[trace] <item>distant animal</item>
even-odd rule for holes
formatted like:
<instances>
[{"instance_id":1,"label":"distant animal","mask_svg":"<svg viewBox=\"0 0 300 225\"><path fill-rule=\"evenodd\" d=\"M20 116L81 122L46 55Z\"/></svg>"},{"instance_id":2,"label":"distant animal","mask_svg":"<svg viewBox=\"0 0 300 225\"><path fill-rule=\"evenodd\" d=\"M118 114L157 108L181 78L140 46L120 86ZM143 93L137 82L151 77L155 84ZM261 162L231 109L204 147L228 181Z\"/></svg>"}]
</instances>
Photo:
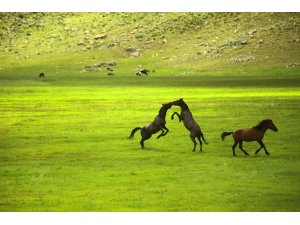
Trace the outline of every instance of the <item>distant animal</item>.
<instances>
[{"instance_id":1,"label":"distant animal","mask_svg":"<svg viewBox=\"0 0 300 225\"><path fill-rule=\"evenodd\" d=\"M144 141L151 138L152 135L160 131L162 132L157 136L157 140L158 139L161 137L166 135L169 131L169 129L165 126L166 122L166 120L165 119L167 111L173 106L170 104L162 104L162 106L158 114L151 123L147 124L142 128L143 127L137 127L133 129L129 137L127 138L133 139L134 135L136 131L140 130L141 136L142 137L140 143L142 149L144 149Z\"/></svg>"},{"instance_id":2,"label":"distant animal","mask_svg":"<svg viewBox=\"0 0 300 225\"><path fill-rule=\"evenodd\" d=\"M107 73L108 76L111 76L116 75L114 73L110 72Z\"/></svg>"},{"instance_id":3,"label":"distant animal","mask_svg":"<svg viewBox=\"0 0 300 225\"><path fill-rule=\"evenodd\" d=\"M234 141L234 143L232 147L233 155L234 156L236 156L235 151L235 149L238 143L240 149L245 155L249 155L243 148L243 141L249 142L253 141L257 141L260 145L260 148L256 150L255 154L256 154L263 148L265 152L265 154L270 155L265 146L262 140L264 136L267 129L270 129L277 133L278 129L270 118L265 120L262 120L259 124L251 128L244 128L236 130L232 132L224 132L220 135L223 142L225 138L225 137L231 134L232 134Z\"/></svg>"},{"instance_id":4,"label":"distant animal","mask_svg":"<svg viewBox=\"0 0 300 225\"><path fill-rule=\"evenodd\" d=\"M108 66L107 70L113 72L111 71L115 71L109 67Z\"/></svg>"},{"instance_id":5,"label":"distant animal","mask_svg":"<svg viewBox=\"0 0 300 225\"><path fill-rule=\"evenodd\" d=\"M45 76L45 74L44 73L40 73L39 76L39 78L44 78Z\"/></svg>"},{"instance_id":6,"label":"distant animal","mask_svg":"<svg viewBox=\"0 0 300 225\"><path fill-rule=\"evenodd\" d=\"M146 75L148 76L148 74L150 71L146 69L145 69L138 71L136 74L137 76Z\"/></svg>"},{"instance_id":7,"label":"distant animal","mask_svg":"<svg viewBox=\"0 0 300 225\"><path fill-rule=\"evenodd\" d=\"M189 109L188 105L182 100L184 99L180 99L170 103L168 104L179 106L181 107L181 113L180 115L176 112L173 113L171 117L172 121L174 119L174 115L177 115L179 119L179 123L182 120L184 124L184 125L190 132L190 137L194 145L193 151L195 151L197 143L195 139L197 138L200 144L200 151L202 151L202 139L206 145L207 144L208 144L205 139L200 127L196 121L194 119L190 110Z\"/></svg>"}]
</instances>

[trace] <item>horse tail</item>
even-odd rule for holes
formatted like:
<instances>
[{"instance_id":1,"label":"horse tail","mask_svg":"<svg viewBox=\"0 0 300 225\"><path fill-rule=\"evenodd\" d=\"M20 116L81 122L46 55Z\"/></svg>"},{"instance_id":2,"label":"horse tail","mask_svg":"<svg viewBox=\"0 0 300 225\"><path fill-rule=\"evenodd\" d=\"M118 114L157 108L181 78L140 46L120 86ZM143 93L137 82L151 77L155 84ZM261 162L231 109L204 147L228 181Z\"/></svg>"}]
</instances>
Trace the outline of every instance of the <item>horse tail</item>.
<instances>
[{"instance_id":1,"label":"horse tail","mask_svg":"<svg viewBox=\"0 0 300 225\"><path fill-rule=\"evenodd\" d=\"M204 135L201 131L201 137L205 144L206 144L207 146L208 142L207 143L204 137Z\"/></svg>"},{"instance_id":2,"label":"horse tail","mask_svg":"<svg viewBox=\"0 0 300 225\"><path fill-rule=\"evenodd\" d=\"M227 136L233 133L234 132L224 132L221 134L221 138L223 142L224 141L226 136Z\"/></svg>"},{"instance_id":3,"label":"horse tail","mask_svg":"<svg viewBox=\"0 0 300 225\"><path fill-rule=\"evenodd\" d=\"M136 131L142 129L141 127L137 127L133 129L129 137L127 138L132 139L133 138Z\"/></svg>"}]
</instances>

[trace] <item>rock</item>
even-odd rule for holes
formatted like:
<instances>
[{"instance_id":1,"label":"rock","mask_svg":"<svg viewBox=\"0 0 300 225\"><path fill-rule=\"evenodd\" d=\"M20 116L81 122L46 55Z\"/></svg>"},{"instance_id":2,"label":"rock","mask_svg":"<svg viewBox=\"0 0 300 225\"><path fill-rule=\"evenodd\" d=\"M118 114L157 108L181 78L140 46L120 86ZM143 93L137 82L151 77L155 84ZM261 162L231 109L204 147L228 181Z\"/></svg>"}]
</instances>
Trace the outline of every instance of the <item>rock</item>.
<instances>
[{"instance_id":1,"label":"rock","mask_svg":"<svg viewBox=\"0 0 300 225\"><path fill-rule=\"evenodd\" d=\"M237 46L239 43L239 41L234 39L235 40L231 40L230 43L232 46Z\"/></svg>"},{"instance_id":2,"label":"rock","mask_svg":"<svg viewBox=\"0 0 300 225\"><path fill-rule=\"evenodd\" d=\"M256 33L258 31L255 29L250 31L249 30L248 35L250 35L250 36Z\"/></svg>"},{"instance_id":3,"label":"rock","mask_svg":"<svg viewBox=\"0 0 300 225\"><path fill-rule=\"evenodd\" d=\"M94 38L96 40L100 39L104 39L107 38L107 34L97 34L99 35L95 35Z\"/></svg>"},{"instance_id":4,"label":"rock","mask_svg":"<svg viewBox=\"0 0 300 225\"><path fill-rule=\"evenodd\" d=\"M138 49L131 47L126 48L126 51L129 52L136 52L137 50Z\"/></svg>"},{"instance_id":5,"label":"rock","mask_svg":"<svg viewBox=\"0 0 300 225\"><path fill-rule=\"evenodd\" d=\"M147 45L153 43L155 41L153 40L148 40L150 41L145 41L147 42L143 43Z\"/></svg>"},{"instance_id":6,"label":"rock","mask_svg":"<svg viewBox=\"0 0 300 225\"><path fill-rule=\"evenodd\" d=\"M76 44L78 45L81 46L79 45L84 45L84 41L80 40L82 41L80 41Z\"/></svg>"},{"instance_id":7,"label":"rock","mask_svg":"<svg viewBox=\"0 0 300 225\"><path fill-rule=\"evenodd\" d=\"M236 57L235 57L228 60L226 61L231 62L233 62L238 63L251 61L256 59L255 56L247 55L241 55Z\"/></svg>"},{"instance_id":8,"label":"rock","mask_svg":"<svg viewBox=\"0 0 300 225\"><path fill-rule=\"evenodd\" d=\"M240 42L240 45L244 46L249 44L248 43L248 42L244 40Z\"/></svg>"},{"instance_id":9,"label":"rock","mask_svg":"<svg viewBox=\"0 0 300 225\"><path fill-rule=\"evenodd\" d=\"M137 52L132 52L130 55L133 57L137 57L141 54L140 53L136 51Z\"/></svg>"},{"instance_id":10,"label":"rock","mask_svg":"<svg viewBox=\"0 0 300 225\"><path fill-rule=\"evenodd\" d=\"M264 43L263 42L263 39L261 39L257 42L260 44Z\"/></svg>"},{"instance_id":11,"label":"rock","mask_svg":"<svg viewBox=\"0 0 300 225\"><path fill-rule=\"evenodd\" d=\"M165 37L162 42L164 44L168 42L168 41Z\"/></svg>"},{"instance_id":12,"label":"rock","mask_svg":"<svg viewBox=\"0 0 300 225\"><path fill-rule=\"evenodd\" d=\"M111 62L100 62L96 64L94 64L94 67L103 67L112 66L116 66L117 64L117 62L113 61Z\"/></svg>"},{"instance_id":13,"label":"rock","mask_svg":"<svg viewBox=\"0 0 300 225\"><path fill-rule=\"evenodd\" d=\"M300 63L290 63L286 65L287 68L291 68L300 66Z\"/></svg>"}]
</instances>

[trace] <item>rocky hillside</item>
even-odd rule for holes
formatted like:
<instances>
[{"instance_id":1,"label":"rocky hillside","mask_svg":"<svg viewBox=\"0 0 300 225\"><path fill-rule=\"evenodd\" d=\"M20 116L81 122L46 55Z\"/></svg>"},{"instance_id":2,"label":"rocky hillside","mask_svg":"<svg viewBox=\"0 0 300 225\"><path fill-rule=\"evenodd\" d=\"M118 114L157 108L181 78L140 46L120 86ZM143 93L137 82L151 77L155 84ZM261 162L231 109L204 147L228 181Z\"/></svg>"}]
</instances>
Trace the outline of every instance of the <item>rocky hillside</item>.
<instances>
[{"instance_id":1,"label":"rocky hillside","mask_svg":"<svg viewBox=\"0 0 300 225\"><path fill-rule=\"evenodd\" d=\"M178 73L197 73L243 67L284 68L298 68L300 61L300 32L299 28L300 20L300 13L0 13L0 69L19 67L46 67L57 70L62 68L80 72L99 72L104 71L106 67L114 67L118 74L127 74L141 67L146 67L163 74Z\"/></svg>"}]
</instances>

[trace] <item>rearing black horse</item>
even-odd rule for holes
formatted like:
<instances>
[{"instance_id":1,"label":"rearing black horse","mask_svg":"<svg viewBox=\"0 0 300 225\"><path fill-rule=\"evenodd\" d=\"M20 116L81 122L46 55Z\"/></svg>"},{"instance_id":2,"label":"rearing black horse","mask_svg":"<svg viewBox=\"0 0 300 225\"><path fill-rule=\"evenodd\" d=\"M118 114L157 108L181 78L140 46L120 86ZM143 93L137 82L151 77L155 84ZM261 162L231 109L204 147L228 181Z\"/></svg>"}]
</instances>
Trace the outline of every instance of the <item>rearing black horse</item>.
<instances>
[{"instance_id":1,"label":"rearing black horse","mask_svg":"<svg viewBox=\"0 0 300 225\"><path fill-rule=\"evenodd\" d=\"M156 138L158 139L161 137L166 135L169 131L169 129L165 126L166 122L165 118L166 116L167 110L171 108L172 106L172 104L168 104L164 104L163 105L160 110L158 115L155 117L154 121L150 123L145 125L143 128L139 127L134 128L128 138L132 139L133 138L135 133L137 130L141 130L141 134L142 138L140 142L142 149L144 148L144 141L150 138L151 138L152 134L154 134L160 131L161 131L161 134Z\"/></svg>"},{"instance_id":2,"label":"rearing black horse","mask_svg":"<svg viewBox=\"0 0 300 225\"><path fill-rule=\"evenodd\" d=\"M178 100L170 103L168 104L179 106L181 107L181 113L180 115L176 112L173 113L171 117L172 121L174 119L174 115L177 115L179 119L179 123L182 120L184 124L184 125L190 132L190 137L194 144L194 146L193 150L194 152L197 144L195 138L197 137L198 141L199 139L200 147L200 151L202 151L202 144L201 137L205 144L208 144L205 139L200 127L194 119L191 112L190 111L188 105L182 100L184 99L180 99Z\"/></svg>"}]
</instances>

